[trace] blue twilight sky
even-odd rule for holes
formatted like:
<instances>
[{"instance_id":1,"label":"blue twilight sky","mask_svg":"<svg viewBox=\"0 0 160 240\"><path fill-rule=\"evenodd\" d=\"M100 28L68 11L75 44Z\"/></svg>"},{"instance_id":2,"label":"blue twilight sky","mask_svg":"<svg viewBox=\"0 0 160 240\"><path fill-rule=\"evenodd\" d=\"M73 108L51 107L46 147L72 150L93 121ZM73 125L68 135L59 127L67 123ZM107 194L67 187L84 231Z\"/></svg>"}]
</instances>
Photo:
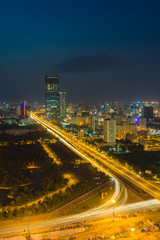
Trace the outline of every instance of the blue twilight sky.
<instances>
[{"instance_id":1,"label":"blue twilight sky","mask_svg":"<svg viewBox=\"0 0 160 240\"><path fill-rule=\"evenodd\" d=\"M59 75L61 90L67 91L69 101L91 102L105 100L124 100L128 101L132 100L155 99L160 100L160 13L159 15L160 4L160 0L68 0L5 0L0 2L0 79L1 83L0 92L0 101L17 101L24 99L30 101L34 100L44 102L44 75Z\"/></svg>"}]
</instances>

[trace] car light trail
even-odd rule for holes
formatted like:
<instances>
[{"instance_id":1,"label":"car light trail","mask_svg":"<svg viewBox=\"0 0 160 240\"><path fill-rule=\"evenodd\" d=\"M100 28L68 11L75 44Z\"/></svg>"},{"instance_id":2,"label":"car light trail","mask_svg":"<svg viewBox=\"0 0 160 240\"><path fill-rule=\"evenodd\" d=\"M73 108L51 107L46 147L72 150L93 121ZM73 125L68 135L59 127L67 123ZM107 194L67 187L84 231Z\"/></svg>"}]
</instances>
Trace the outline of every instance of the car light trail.
<instances>
[{"instance_id":1,"label":"car light trail","mask_svg":"<svg viewBox=\"0 0 160 240\"><path fill-rule=\"evenodd\" d=\"M89 221L95 219L104 217L111 216L113 211L112 204L113 199L116 200L117 204L115 207L115 212L116 214L136 211L145 209L153 209L160 208L160 200L155 199L128 204L125 203L128 197L127 189L122 185L120 180L116 177L106 170L106 167L111 169L123 176L125 180L125 178L130 180L134 184L144 190L144 189L156 196L160 199L159 189L153 185L142 179L138 177L132 173L116 164L107 158L102 157L99 153L94 150L92 153L92 155L94 151L95 158L88 157L84 151L82 152L75 147L69 142L73 142L71 139L56 129L51 126L50 124L46 123L32 114L31 117L39 123L44 127L52 134L59 139L63 143L80 156L90 162L94 166L105 173L110 175L114 177L115 181L115 191L111 199L100 207L92 209L82 213L68 216L63 216L48 220L44 218L43 220L34 223L30 223L30 229L32 230L45 228L50 227L57 226L57 222L59 225L64 224L74 223L78 221L84 221L88 220ZM5 233L14 233L24 231L26 225L19 222L18 226L11 226L3 227L3 230L0 226L0 232L2 236ZM106 159L109 160L106 162Z\"/></svg>"},{"instance_id":2,"label":"car light trail","mask_svg":"<svg viewBox=\"0 0 160 240\"><path fill-rule=\"evenodd\" d=\"M98 167L100 168L100 163L104 165L109 168L116 173L118 173L120 176L129 181L133 184L137 186L155 198L159 199L160 201L160 189L149 182L139 177L138 176L127 169L118 164L114 161L109 159L108 157L104 157L104 155L99 153L99 152L94 149L92 149L85 145L81 146L83 144L79 142L79 146L83 147L83 150L77 150L77 145L77 141L76 143L70 138L62 133L63 132L57 128L59 127L54 127L49 123L47 123L39 118L34 114L32 112L31 116L33 119L47 128L51 129L54 132L52 132L56 137L61 138L61 140L65 145L70 144L70 148L74 151L80 156L86 158L86 154L85 156L84 153L94 155L95 158L91 160L91 159L88 158L88 162L89 161L96 166L95 164L98 163ZM76 146L73 147L73 143Z\"/></svg>"}]
</instances>

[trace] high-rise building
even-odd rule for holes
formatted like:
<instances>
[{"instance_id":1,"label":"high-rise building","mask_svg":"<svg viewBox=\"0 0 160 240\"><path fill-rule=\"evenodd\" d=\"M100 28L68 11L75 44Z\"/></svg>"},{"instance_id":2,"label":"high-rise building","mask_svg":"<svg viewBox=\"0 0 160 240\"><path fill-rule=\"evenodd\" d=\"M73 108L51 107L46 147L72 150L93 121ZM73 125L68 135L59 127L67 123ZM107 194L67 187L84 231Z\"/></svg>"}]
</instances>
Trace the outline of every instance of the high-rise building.
<instances>
[{"instance_id":1,"label":"high-rise building","mask_svg":"<svg viewBox=\"0 0 160 240\"><path fill-rule=\"evenodd\" d=\"M136 135L137 133L137 125L135 124L126 124L125 128L125 132L130 134L131 135Z\"/></svg>"},{"instance_id":2,"label":"high-rise building","mask_svg":"<svg viewBox=\"0 0 160 240\"><path fill-rule=\"evenodd\" d=\"M26 115L26 108L27 102L25 101L21 101L20 104L20 109L21 115L20 113L21 117L26 117L27 113Z\"/></svg>"},{"instance_id":3,"label":"high-rise building","mask_svg":"<svg viewBox=\"0 0 160 240\"><path fill-rule=\"evenodd\" d=\"M93 114L91 111L90 116L90 126L92 134L92 135L96 135L98 131L98 116L97 112L93 112Z\"/></svg>"},{"instance_id":4,"label":"high-rise building","mask_svg":"<svg viewBox=\"0 0 160 240\"><path fill-rule=\"evenodd\" d=\"M143 110L144 110L144 118L148 119L146 120L153 119L153 107L151 106L145 106Z\"/></svg>"},{"instance_id":5,"label":"high-rise building","mask_svg":"<svg viewBox=\"0 0 160 240\"><path fill-rule=\"evenodd\" d=\"M18 105L16 110L16 114L17 116L21 116L21 107L22 106Z\"/></svg>"},{"instance_id":6,"label":"high-rise building","mask_svg":"<svg viewBox=\"0 0 160 240\"><path fill-rule=\"evenodd\" d=\"M59 77L57 76L45 76L45 101L46 113L48 117L51 117L55 119L58 117L59 117L60 99L59 90Z\"/></svg>"},{"instance_id":7,"label":"high-rise building","mask_svg":"<svg viewBox=\"0 0 160 240\"><path fill-rule=\"evenodd\" d=\"M59 92L60 98L60 117L65 117L66 115L66 97L67 93L65 92Z\"/></svg>"},{"instance_id":8,"label":"high-rise building","mask_svg":"<svg viewBox=\"0 0 160 240\"><path fill-rule=\"evenodd\" d=\"M40 104L38 102L34 101L33 107L35 108L33 109L38 109L38 108Z\"/></svg>"},{"instance_id":9,"label":"high-rise building","mask_svg":"<svg viewBox=\"0 0 160 240\"><path fill-rule=\"evenodd\" d=\"M104 122L104 127L103 131L104 135L104 142L105 142L109 145L115 145L116 143L116 120L112 119L105 119Z\"/></svg>"},{"instance_id":10,"label":"high-rise building","mask_svg":"<svg viewBox=\"0 0 160 240\"><path fill-rule=\"evenodd\" d=\"M125 115L121 114L117 114L115 115L116 123L117 124L121 124L127 121L127 119Z\"/></svg>"},{"instance_id":11,"label":"high-rise building","mask_svg":"<svg viewBox=\"0 0 160 240\"><path fill-rule=\"evenodd\" d=\"M79 126L85 125L89 124L89 113L86 111L77 111L75 118L75 124Z\"/></svg>"},{"instance_id":12,"label":"high-rise building","mask_svg":"<svg viewBox=\"0 0 160 240\"><path fill-rule=\"evenodd\" d=\"M121 124L116 124L116 138L119 139L123 139L125 136L125 124L123 123Z\"/></svg>"}]
</instances>

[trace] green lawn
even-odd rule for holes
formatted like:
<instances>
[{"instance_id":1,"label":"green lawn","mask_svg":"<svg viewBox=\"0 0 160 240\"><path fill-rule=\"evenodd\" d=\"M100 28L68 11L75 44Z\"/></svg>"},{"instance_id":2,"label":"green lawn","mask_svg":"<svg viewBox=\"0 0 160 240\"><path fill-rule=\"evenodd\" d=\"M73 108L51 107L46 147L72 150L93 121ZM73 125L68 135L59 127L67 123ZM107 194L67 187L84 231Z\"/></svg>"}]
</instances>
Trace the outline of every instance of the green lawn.
<instances>
[{"instance_id":1,"label":"green lawn","mask_svg":"<svg viewBox=\"0 0 160 240\"><path fill-rule=\"evenodd\" d=\"M107 187L105 188L98 193L93 196L90 198L84 201L77 206L65 213L67 214L67 215L80 213L88 210L99 206L102 205L108 201L112 195L113 191L114 190L110 188L112 187ZM104 193L104 197L102 200L101 195L102 191Z\"/></svg>"}]
</instances>

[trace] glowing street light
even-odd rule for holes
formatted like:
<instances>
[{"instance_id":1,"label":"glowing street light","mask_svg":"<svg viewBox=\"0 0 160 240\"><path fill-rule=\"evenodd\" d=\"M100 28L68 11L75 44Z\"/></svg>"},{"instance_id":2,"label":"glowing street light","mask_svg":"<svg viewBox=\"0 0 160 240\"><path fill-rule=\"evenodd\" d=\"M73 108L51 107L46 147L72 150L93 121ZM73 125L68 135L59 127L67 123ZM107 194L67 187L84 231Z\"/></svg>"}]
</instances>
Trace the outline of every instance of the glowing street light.
<instances>
[{"instance_id":1,"label":"glowing street light","mask_svg":"<svg viewBox=\"0 0 160 240\"><path fill-rule=\"evenodd\" d=\"M132 240L133 240L133 232L136 230L133 228L131 228L131 232Z\"/></svg>"}]
</instances>

